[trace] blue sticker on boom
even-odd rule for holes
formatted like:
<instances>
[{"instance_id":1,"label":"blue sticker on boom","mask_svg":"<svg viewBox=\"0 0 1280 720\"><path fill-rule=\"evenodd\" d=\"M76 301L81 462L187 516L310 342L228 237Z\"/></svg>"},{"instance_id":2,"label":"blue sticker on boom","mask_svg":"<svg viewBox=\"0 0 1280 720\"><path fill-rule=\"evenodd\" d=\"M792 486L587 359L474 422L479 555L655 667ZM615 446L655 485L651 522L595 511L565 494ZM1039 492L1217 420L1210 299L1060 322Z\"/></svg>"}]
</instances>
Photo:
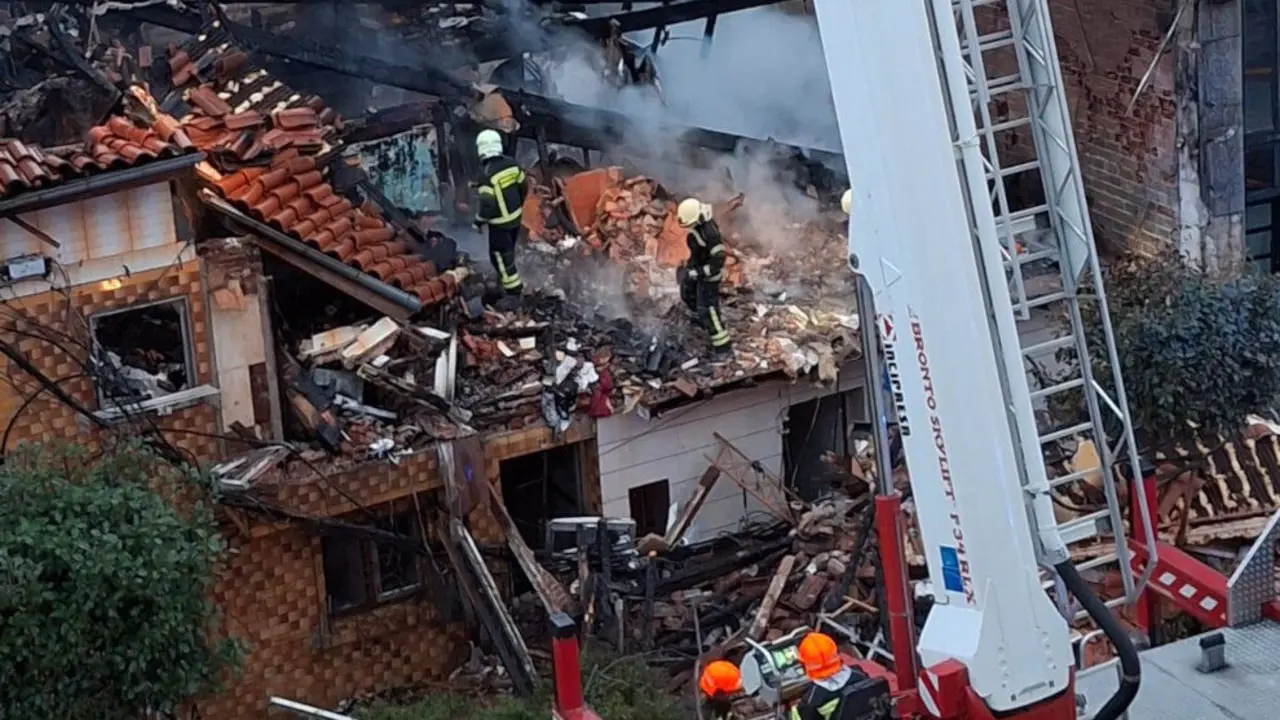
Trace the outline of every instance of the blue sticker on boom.
<instances>
[{"instance_id":1,"label":"blue sticker on boom","mask_svg":"<svg viewBox=\"0 0 1280 720\"><path fill-rule=\"evenodd\" d=\"M940 549L942 570L942 581L945 589L950 592L963 592L964 584L956 548L941 545Z\"/></svg>"}]
</instances>

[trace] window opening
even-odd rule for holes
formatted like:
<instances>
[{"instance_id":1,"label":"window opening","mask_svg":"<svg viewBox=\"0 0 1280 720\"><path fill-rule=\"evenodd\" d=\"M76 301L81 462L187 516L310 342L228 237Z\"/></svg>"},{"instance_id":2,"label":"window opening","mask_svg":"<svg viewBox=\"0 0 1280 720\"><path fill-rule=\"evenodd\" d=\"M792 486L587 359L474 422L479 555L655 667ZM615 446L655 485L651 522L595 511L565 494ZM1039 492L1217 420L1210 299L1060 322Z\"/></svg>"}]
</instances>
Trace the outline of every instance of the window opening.
<instances>
[{"instance_id":1,"label":"window opening","mask_svg":"<svg viewBox=\"0 0 1280 720\"><path fill-rule=\"evenodd\" d=\"M330 615L366 609L409 596L421 588L422 578L419 554L406 543L337 535L323 537L322 547L327 603ZM376 527L405 538L417 538L420 534L416 513L405 510L379 522Z\"/></svg>"},{"instance_id":2,"label":"window opening","mask_svg":"<svg viewBox=\"0 0 1280 720\"><path fill-rule=\"evenodd\" d=\"M667 478L628 489L630 516L636 523L637 538L651 533L659 535L665 534L670 503L670 484Z\"/></svg>"},{"instance_id":3,"label":"window opening","mask_svg":"<svg viewBox=\"0 0 1280 720\"><path fill-rule=\"evenodd\" d=\"M186 300L181 298L160 303L125 309L95 316L91 320L98 370L96 382L100 406L121 402L139 402L163 397L191 387L194 382L192 351Z\"/></svg>"}]
</instances>

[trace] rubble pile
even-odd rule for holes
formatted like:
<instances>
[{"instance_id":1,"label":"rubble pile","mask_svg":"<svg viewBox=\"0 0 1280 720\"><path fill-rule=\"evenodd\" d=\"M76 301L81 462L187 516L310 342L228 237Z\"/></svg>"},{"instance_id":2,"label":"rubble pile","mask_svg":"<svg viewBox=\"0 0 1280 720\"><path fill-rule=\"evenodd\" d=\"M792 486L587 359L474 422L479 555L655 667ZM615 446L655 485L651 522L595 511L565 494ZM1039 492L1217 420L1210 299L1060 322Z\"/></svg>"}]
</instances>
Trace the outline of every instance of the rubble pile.
<instances>
[{"instance_id":1,"label":"rubble pile","mask_svg":"<svg viewBox=\"0 0 1280 720\"><path fill-rule=\"evenodd\" d=\"M849 571L864 580L872 579L870 566L860 570L866 527L859 527L867 497L856 500L843 496L819 502L805 510L794 525L782 524L784 535L780 540L765 539L742 545L733 554L711 551L707 557L683 562L679 571L658 579L651 609L642 600L632 607L632 639L659 647L681 647L696 652L693 615L696 611L704 647L726 650L741 644L744 637L757 641L772 641L800 627L816 627L819 613L862 615L875 609L864 597L859 583L843 584ZM645 622L651 612L652 622Z\"/></svg>"},{"instance_id":2,"label":"rubble pile","mask_svg":"<svg viewBox=\"0 0 1280 720\"><path fill-rule=\"evenodd\" d=\"M826 488L816 502L806 502L726 439L718 438L720 448L691 496L683 504L663 536L651 534L636 540L605 533L605 519L578 528L576 549L553 551L539 559L573 593L592 642L607 642L623 653L644 651L652 663L668 668L674 690L691 681L695 659L729 658L736 661L755 643L772 641L800 628L834 627L846 636L873 640L879 625L875 603L870 482L832 457L819 483ZM754 498L764 512L739 532L690 545L683 540L717 483L732 483ZM537 633L544 626L531 602L514 601L526 632Z\"/></svg>"},{"instance_id":3,"label":"rubble pile","mask_svg":"<svg viewBox=\"0 0 1280 720\"><path fill-rule=\"evenodd\" d=\"M614 368L613 383L637 403L658 404L735 382L773 374L794 378L809 374L824 382L835 381L838 365L859 350L851 275L844 266L845 243L838 235L814 224L798 224L788 229L805 252L775 255L764 252L734 221L735 212L749 200L740 195L714 207L729 245L721 313L734 334L735 357L730 362L710 364L701 360L708 354L704 334L692 328L687 310L681 304L676 270L689 257L684 232L675 220L672 196L651 178L625 177L618 167L582 172L548 187L536 187L526 207L526 226L533 240L521 263L539 268L543 286L562 296L580 317L601 316L602 321L592 321L595 331L632 339L627 345L646 347L648 356L634 363L648 372L635 373L636 368ZM623 350L613 356L635 358L641 354ZM602 308L601 296L616 296ZM641 383L627 383L636 374Z\"/></svg>"}]
</instances>

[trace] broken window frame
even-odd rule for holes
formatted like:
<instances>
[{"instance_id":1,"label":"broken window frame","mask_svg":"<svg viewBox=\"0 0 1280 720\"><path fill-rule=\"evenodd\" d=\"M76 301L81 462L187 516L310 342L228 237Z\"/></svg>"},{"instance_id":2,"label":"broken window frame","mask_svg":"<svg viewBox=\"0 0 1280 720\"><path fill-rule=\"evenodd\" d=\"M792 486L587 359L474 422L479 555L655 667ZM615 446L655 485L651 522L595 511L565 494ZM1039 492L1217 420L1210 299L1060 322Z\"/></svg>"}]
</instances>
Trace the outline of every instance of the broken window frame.
<instances>
[{"instance_id":1,"label":"broken window frame","mask_svg":"<svg viewBox=\"0 0 1280 720\"><path fill-rule=\"evenodd\" d=\"M104 319L164 306L175 306L178 312L183 353L183 362L188 382L184 388L158 397L139 400L131 400L127 398L113 398L105 394L102 384L94 380L94 394L98 409L95 414L101 419L110 421L122 419L132 412L168 412L194 403L218 393L217 388L199 383L194 334L191 320L189 299L185 295L154 301L142 302L93 314L87 318L93 357L92 361L105 360L107 349L98 339L99 323Z\"/></svg>"},{"instance_id":2,"label":"broken window frame","mask_svg":"<svg viewBox=\"0 0 1280 720\"><path fill-rule=\"evenodd\" d=\"M321 538L322 589L326 612L331 618L364 612L418 595L424 588L424 571L421 555L402 548L391 548L390 552L409 555L408 567L413 578L411 582L389 589L383 587L383 554L392 543L349 535L333 534ZM334 595L331 591L331 557L335 557L337 552L350 553L353 545L356 549L353 555L359 559L358 585L362 586L361 599L339 607L333 602ZM395 512L378 524L378 528L409 537L416 537L421 530L420 519L416 511L410 508ZM350 578L341 578L344 583L350 582Z\"/></svg>"}]
</instances>

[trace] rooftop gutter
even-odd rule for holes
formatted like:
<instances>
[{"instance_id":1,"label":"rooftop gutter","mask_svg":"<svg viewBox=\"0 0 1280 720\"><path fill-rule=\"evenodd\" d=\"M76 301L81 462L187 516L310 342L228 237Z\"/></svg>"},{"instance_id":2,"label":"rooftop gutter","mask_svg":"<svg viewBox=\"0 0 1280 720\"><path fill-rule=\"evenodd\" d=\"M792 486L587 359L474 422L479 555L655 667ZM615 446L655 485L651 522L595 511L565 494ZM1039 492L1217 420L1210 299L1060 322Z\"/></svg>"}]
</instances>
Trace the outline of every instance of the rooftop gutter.
<instances>
[{"instance_id":1,"label":"rooftop gutter","mask_svg":"<svg viewBox=\"0 0 1280 720\"><path fill-rule=\"evenodd\" d=\"M243 228L271 241L291 253L300 257L396 306L406 311L411 315L420 311L423 306L417 297L376 279L277 230L246 215L208 190L200 192L200 199L209 207Z\"/></svg>"},{"instance_id":2,"label":"rooftop gutter","mask_svg":"<svg viewBox=\"0 0 1280 720\"><path fill-rule=\"evenodd\" d=\"M25 192L8 200L0 201L0 219L40 210L99 195L155 182L188 170L204 159L204 153L193 153L159 160L126 169L104 171L97 174L64 182L48 189Z\"/></svg>"}]
</instances>

